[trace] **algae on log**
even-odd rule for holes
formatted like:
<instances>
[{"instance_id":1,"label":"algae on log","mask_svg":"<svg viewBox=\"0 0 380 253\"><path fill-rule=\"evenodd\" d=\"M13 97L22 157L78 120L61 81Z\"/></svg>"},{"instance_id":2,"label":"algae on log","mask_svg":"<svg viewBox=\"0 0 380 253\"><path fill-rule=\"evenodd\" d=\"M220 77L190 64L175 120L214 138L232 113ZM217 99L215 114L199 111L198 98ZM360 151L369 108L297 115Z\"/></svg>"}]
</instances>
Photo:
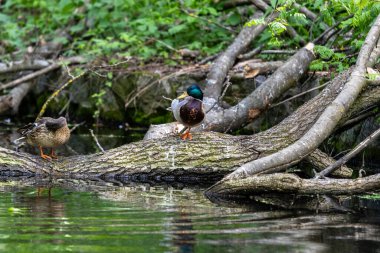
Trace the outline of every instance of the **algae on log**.
<instances>
[{"instance_id":1,"label":"algae on log","mask_svg":"<svg viewBox=\"0 0 380 253\"><path fill-rule=\"evenodd\" d=\"M224 134L210 132L208 133L194 134L194 141L182 141L176 136L170 136L165 139L141 141L122 146L105 152L89 155L62 158L58 161L46 161L37 156L13 151L0 147L0 176L50 176L58 178L75 178L88 179L95 178L110 179L144 177L165 180L169 177L207 178L207 176L220 177L232 171L242 164L257 158L259 154L252 143L250 137L237 137Z\"/></svg>"},{"instance_id":2,"label":"algae on log","mask_svg":"<svg viewBox=\"0 0 380 253\"><path fill-rule=\"evenodd\" d=\"M168 180L172 181L181 178L196 180L209 177L221 177L231 172L243 164L261 157L266 156L290 144L299 138L315 120L324 108L339 92L349 74L349 70L331 81L327 88L283 121L269 130L250 136L233 136L225 134L209 132L195 133L193 141L182 141L176 136L170 136L158 139L146 140L122 146L105 152L91 155L63 158L58 161L45 161L38 157L29 154L15 152L0 147L0 175L6 176L29 175L77 178L88 179L95 178L132 180L141 178L146 179L150 178L163 181ZM345 176L350 176L351 171L346 171Z\"/></svg>"},{"instance_id":3,"label":"algae on log","mask_svg":"<svg viewBox=\"0 0 380 253\"><path fill-rule=\"evenodd\" d=\"M222 184L217 183L208 190L206 194L211 196L246 195L251 195L268 192L275 193L316 194L330 194L334 195L345 194L357 194L380 189L380 174L377 174L361 178L353 179L334 179L330 178L326 179L303 179L296 175L291 173L275 173L263 175L253 176L238 180L230 180L226 181Z\"/></svg>"}]
</instances>

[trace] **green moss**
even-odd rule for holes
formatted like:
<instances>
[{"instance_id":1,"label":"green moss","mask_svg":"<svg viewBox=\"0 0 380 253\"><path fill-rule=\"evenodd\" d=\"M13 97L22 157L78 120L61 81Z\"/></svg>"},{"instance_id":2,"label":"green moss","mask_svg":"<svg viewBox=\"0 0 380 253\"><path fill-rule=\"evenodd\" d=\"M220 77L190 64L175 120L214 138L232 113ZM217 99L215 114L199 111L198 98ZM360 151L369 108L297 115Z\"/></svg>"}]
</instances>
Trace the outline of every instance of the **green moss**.
<instances>
[{"instance_id":1,"label":"green moss","mask_svg":"<svg viewBox=\"0 0 380 253\"><path fill-rule=\"evenodd\" d=\"M4 155L0 155L0 164L3 165L22 165L22 163L21 162L11 158L8 156Z\"/></svg>"},{"instance_id":2,"label":"green moss","mask_svg":"<svg viewBox=\"0 0 380 253\"><path fill-rule=\"evenodd\" d=\"M371 194L359 196L359 198L365 199L369 199L378 200L380 199L380 193L373 193L375 194Z\"/></svg>"}]
</instances>

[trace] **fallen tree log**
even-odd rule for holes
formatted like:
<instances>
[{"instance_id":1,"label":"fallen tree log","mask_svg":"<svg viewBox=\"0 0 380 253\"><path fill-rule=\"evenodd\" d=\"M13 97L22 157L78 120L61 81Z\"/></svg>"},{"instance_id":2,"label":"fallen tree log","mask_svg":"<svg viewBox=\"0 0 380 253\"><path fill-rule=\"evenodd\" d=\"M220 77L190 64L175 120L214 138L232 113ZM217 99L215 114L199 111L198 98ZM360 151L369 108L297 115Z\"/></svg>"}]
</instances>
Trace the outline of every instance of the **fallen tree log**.
<instances>
[{"instance_id":1,"label":"fallen tree log","mask_svg":"<svg viewBox=\"0 0 380 253\"><path fill-rule=\"evenodd\" d=\"M334 195L351 194L359 194L380 189L380 174L354 179L303 179L296 175L291 173L274 173L270 174L253 176L238 180L226 180L223 184L215 185L205 193L209 195L220 195L224 196L233 195L251 195L268 192L277 193L313 194L330 194Z\"/></svg>"},{"instance_id":2,"label":"fallen tree log","mask_svg":"<svg viewBox=\"0 0 380 253\"><path fill-rule=\"evenodd\" d=\"M253 148L250 137L240 137L211 132L194 135L194 140L190 142L181 141L177 136L170 136L163 139L142 141L126 145L101 153L84 156L78 156L63 158L58 161L46 161L37 156L13 151L0 147L0 175L19 176L44 176L77 178L86 179L96 178L111 179L119 178L150 177L164 180L166 176L173 177L177 176L192 177L222 176L232 171L238 166L259 156L259 152Z\"/></svg>"},{"instance_id":3,"label":"fallen tree log","mask_svg":"<svg viewBox=\"0 0 380 253\"><path fill-rule=\"evenodd\" d=\"M84 62L84 58L79 56L68 58L67 59L57 62L55 62L48 66L35 72L29 74L5 84L0 85L0 90L1 90L14 87L21 84L31 80L39 76L59 68L63 65L66 64L68 65L73 64L80 63Z\"/></svg>"},{"instance_id":4,"label":"fallen tree log","mask_svg":"<svg viewBox=\"0 0 380 253\"><path fill-rule=\"evenodd\" d=\"M19 106L24 98L34 85L34 82L26 82L14 88L6 95L0 96L0 115L3 114L10 112L10 114L15 114L18 112Z\"/></svg>"},{"instance_id":5,"label":"fallen tree log","mask_svg":"<svg viewBox=\"0 0 380 253\"><path fill-rule=\"evenodd\" d=\"M243 164L261 157L267 156L288 145L301 136L316 119L323 110L338 94L350 75L350 69L335 78L321 93L304 105L282 122L269 130L250 136L233 136L226 134L209 132L195 133L193 141L182 141L176 136L168 136L157 139L146 140L126 145L101 153L84 156L75 156L61 159L57 162L50 162L29 154L12 151L4 148L0 148L0 176L50 176L58 178L79 178L83 179L100 178L109 180L121 178L128 179L142 179L150 177L156 180L172 180L179 177L197 179L211 177L221 177L231 172ZM350 171L345 171L344 176L350 176Z\"/></svg>"}]
</instances>

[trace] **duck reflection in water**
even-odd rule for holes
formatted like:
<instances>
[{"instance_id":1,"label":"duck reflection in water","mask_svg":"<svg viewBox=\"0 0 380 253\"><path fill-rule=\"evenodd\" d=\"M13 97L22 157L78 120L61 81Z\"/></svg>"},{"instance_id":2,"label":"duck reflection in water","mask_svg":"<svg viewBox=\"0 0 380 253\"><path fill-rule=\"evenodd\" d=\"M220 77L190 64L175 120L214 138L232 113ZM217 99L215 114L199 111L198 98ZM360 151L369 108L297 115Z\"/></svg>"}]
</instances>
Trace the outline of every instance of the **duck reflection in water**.
<instances>
[{"instance_id":1,"label":"duck reflection in water","mask_svg":"<svg viewBox=\"0 0 380 253\"><path fill-rule=\"evenodd\" d=\"M187 253L194 252L194 247L196 243L196 232L194 231L192 221L190 217L190 214L186 212L181 212L179 218L174 218L172 223L173 229L173 245L174 245L178 248L176 252L181 253Z\"/></svg>"},{"instance_id":2,"label":"duck reflection in water","mask_svg":"<svg viewBox=\"0 0 380 253\"><path fill-rule=\"evenodd\" d=\"M27 206L29 211L27 215L33 219L26 219L32 223L24 224L20 224L21 227L28 226L37 226L41 228L34 232L39 235L43 234L48 235L58 235L53 238L48 240L54 244L64 244L64 240L58 238L62 237L64 232L67 227L68 218L65 212L65 203L62 201L54 197L54 187L43 185L44 189L45 188L49 190L46 192L38 191L37 194L28 194L22 193L21 197L16 196L15 204L23 207ZM41 238L41 243L46 243L46 241L42 235ZM38 243L38 237L33 239L33 243ZM39 190L43 187L38 187Z\"/></svg>"}]
</instances>

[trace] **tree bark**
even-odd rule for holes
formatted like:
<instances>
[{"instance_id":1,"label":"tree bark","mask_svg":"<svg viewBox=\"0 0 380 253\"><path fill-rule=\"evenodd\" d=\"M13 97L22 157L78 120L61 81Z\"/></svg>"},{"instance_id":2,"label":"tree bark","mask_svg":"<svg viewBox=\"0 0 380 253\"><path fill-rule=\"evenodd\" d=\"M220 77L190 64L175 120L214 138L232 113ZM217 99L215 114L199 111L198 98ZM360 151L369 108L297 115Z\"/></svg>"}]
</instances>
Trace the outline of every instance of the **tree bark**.
<instances>
[{"instance_id":1,"label":"tree bark","mask_svg":"<svg viewBox=\"0 0 380 253\"><path fill-rule=\"evenodd\" d=\"M207 78L207 87L205 91L205 95L218 101L218 99L222 92L223 82L229 70L230 70L239 54L241 54L256 37L267 27L268 23L274 20L279 14L278 12L274 12L265 19L265 24L260 24L256 26L245 26L242 30L231 45L226 49L224 53L219 56L212 66Z\"/></svg>"},{"instance_id":2,"label":"tree bark","mask_svg":"<svg viewBox=\"0 0 380 253\"><path fill-rule=\"evenodd\" d=\"M20 85L11 90L9 94L1 96L0 99L0 115L2 115L7 113L14 114L12 115L17 114L20 105L23 99L34 85L34 83L32 82L25 82L27 83L23 83Z\"/></svg>"},{"instance_id":3,"label":"tree bark","mask_svg":"<svg viewBox=\"0 0 380 253\"><path fill-rule=\"evenodd\" d=\"M146 140L126 145L101 153L85 156L77 156L62 158L58 161L46 161L37 156L13 151L0 147L0 176L47 176L69 178L91 179L100 178L108 180L142 180L150 178L157 181L190 180L217 179L231 172L243 164L256 159L273 153L285 147L302 136L318 117L323 110L339 93L349 76L351 71L347 71L333 79L322 92L276 126L266 131L250 136L233 136L225 134L209 132L195 133L193 141L182 141L176 136L169 136L159 139Z\"/></svg>"},{"instance_id":4,"label":"tree bark","mask_svg":"<svg viewBox=\"0 0 380 253\"><path fill-rule=\"evenodd\" d=\"M219 184L223 184L226 180L237 180L252 175L264 172L272 172L281 170L297 163L317 148L321 142L327 138L333 131L339 122L347 112L364 87L366 83L365 75L369 57L372 52L376 42L378 41L380 33L380 15L379 15L367 36L363 46L360 51L356 65L348 81L340 93L324 111L318 119L313 125L299 140L276 153L258 160L247 163L237 170L232 173Z\"/></svg>"},{"instance_id":5,"label":"tree bark","mask_svg":"<svg viewBox=\"0 0 380 253\"><path fill-rule=\"evenodd\" d=\"M380 189L380 174L354 179L303 179L296 175L291 173L275 173L271 174L253 176L238 180L229 180L224 182L224 184L215 185L205 193L209 195L219 195L223 196L232 195L251 195L270 192L275 193L313 194L330 194L334 195L357 194L373 191Z\"/></svg>"}]
</instances>

